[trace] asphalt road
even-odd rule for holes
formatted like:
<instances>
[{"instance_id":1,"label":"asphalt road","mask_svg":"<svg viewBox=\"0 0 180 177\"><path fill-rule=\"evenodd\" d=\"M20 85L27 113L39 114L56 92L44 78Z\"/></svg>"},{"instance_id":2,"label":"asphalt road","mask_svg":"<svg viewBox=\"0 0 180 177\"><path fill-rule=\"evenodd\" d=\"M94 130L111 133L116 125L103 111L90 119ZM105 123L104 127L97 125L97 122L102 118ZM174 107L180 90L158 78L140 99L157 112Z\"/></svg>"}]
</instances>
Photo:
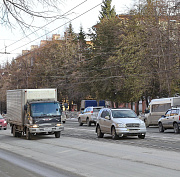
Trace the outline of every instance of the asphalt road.
<instances>
[{"instance_id":1,"label":"asphalt road","mask_svg":"<svg viewBox=\"0 0 180 177\"><path fill-rule=\"evenodd\" d=\"M107 177L111 176L115 177L124 176L130 177L135 176L142 177L146 176L153 177L160 175L164 177L168 176L179 177L180 171L180 167L178 162L180 158L180 134L174 134L173 130L169 130L164 133L159 133L157 127L151 127L147 129L148 131L145 139L139 139L135 137L120 138L117 140L112 140L110 135L105 135L105 137L98 139L95 132L95 126L87 127L86 125L80 126L78 124L77 119L69 119L64 125L66 130L62 132L61 138L55 138L54 135L40 136L33 137L33 140L26 140L25 137L19 138L13 137L10 133L10 129L6 130L0 130L0 176L5 177L17 177L30 176L39 177L43 176L54 177L64 176L69 177L83 176L92 177Z\"/></svg>"},{"instance_id":2,"label":"asphalt road","mask_svg":"<svg viewBox=\"0 0 180 177\"><path fill-rule=\"evenodd\" d=\"M146 138L142 140L143 139L138 139L138 137L126 137L120 138L116 141L112 140L111 135L105 135L103 139L98 139L96 134L95 131L95 126L93 125L89 127L85 124L83 126L79 126L77 119L70 119L72 120L68 121L64 124L66 131L62 132L63 136L73 137L76 138L87 139L105 142L109 142L119 144L124 144L137 146L142 147L154 148L164 150L172 150L178 152L180 152L180 134L175 134L173 130L173 129L166 130L164 133L160 133L157 126L152 126L147 128L147 131Z\"/></svg>"}]
</instances>

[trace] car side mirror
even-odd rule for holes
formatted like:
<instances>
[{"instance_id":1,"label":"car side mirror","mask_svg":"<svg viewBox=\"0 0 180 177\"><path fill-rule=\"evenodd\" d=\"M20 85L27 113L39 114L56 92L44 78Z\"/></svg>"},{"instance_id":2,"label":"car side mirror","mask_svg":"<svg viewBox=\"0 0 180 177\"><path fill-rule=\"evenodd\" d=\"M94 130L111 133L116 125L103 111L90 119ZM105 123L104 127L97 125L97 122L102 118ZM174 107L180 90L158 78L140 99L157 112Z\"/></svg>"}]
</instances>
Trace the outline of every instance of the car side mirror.
<instances>
[{"instance_id":1,"label":"car side mirror","mask_svg":"<svg viewBox=\"0 0 180 177\"><path fill-rule=\"evenodd\" d=\"M105 119L110 120L110 116L105 116Z\"/></svg>"}]
</instances>

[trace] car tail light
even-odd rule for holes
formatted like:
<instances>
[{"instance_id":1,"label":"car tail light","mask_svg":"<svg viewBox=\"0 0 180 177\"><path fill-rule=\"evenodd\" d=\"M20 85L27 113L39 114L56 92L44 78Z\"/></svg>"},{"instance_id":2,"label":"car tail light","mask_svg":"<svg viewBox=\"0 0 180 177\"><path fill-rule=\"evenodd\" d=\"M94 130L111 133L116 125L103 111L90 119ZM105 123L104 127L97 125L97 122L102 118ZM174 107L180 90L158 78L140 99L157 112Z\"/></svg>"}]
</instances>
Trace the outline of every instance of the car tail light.
<instances>
[{"instance_id":1,"label":"car tail light","mask_svg":"<svg viewBox=\"0 0 180 177\"><path fill-rule=\"evenodd\" d=\"M179 116L179 121L180 119L180 114Z\"/></svg>"},{"instance_id":2,"label":"car tail light","mask_svg":"<svg viewBox=\"0 0 180 177\"><path fill-rule=\"evenodd\" d=\"M90 112L93 113L93 111Z\"/></svg>"}]
</instances>

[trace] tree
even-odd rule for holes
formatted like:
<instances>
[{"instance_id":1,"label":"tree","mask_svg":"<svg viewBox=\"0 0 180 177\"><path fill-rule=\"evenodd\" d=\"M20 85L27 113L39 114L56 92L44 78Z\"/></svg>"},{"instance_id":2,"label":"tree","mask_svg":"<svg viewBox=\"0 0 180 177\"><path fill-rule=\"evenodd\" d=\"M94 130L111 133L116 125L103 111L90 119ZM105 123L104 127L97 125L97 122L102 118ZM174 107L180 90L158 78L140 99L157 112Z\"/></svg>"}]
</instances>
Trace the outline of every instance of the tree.
<instances>
[{"instance_id":1,"label":"tree","mask_svg":"<svg viewBox=\"0 0 180 177\"><path fill-rule=\"evenodd\" d=\"M83 28L84 27L80 26L80 31L78 35L79 45L81 46L79 46L81 51L82 49L86 48L86 42L85 38L86 40L86 36L83 30Z\"/></svg>"},{"instance_id":2,"label":"tree","mask_svg":"<svg viewBox=\"0 0 180 177\"><path fill-rule=\"evenodd\" d=\"M55 19L63 17L59 15L59 12L58 5L64 1L62 0L56 0L58 1L52 0L36 0L36 2L32 1L25 0L21 1L17 0L3 0L0 4L1 13L0 20L0 24L13 28L11 27L14 27L13 21L14 22L20 26L22 30L25 26L25 28L34 27L32 24L35 18L44 19L48 20L49 19ZM39 10L42 9L44 10Z\"/></svg>"},{"instance_id":3,"label":"tree","mask_svg":"<svg viewBox=\"0 0 180 177\"><path fill-rule=\"evenodd\" d=\"M112 0L103 0L103 5L101 5L101 9L99 19L100 21L105 18L109 19L116 16L115 7L111 8L111 6Z\"/></svg>"},{"instance_id":4,"label":"tree","mask_svg":"<svg viewBox=\"0 0 180 177\"><path fill-rule=\"evenodd\" d=\"M118 41L117 37L120 32L119 29L119 24L120 20L116 17L114 7L112 10L111 7L111 1L104 1L104 6L100 6L102 7L100 22L98 23L92 28L93 32L91 35L92 37L93 48L92 52L89 56L86 61L81 64L81 73L83 73L84 79L85 80L82 80L84 91L85 89L87 94L88 92L90 97L100 99L108 99L110 94L112 96L111 92L115 93L116 92L111 90L115 89L112 86L111 81L110 79L106 79L106 77L111 77L111 73L108 72L110 71L105 69L106 65L106 63L109 57L115 54L116 48ZM88 80L84 78L89 78Z\"/></svg>"}]
</instances>

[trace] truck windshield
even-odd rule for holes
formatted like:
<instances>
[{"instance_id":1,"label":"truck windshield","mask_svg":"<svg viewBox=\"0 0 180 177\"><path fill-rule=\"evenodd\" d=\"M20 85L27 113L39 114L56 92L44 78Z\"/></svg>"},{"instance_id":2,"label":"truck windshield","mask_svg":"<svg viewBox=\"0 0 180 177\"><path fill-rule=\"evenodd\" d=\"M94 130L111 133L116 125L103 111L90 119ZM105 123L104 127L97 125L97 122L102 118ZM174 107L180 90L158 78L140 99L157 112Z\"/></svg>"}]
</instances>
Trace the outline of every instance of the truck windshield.
<instances>
[{"instance_id":1,"label":"truck windshield","mask_svg":"<svg viewBox=\"0 0 180 177\"><path fill-rule=\"evenodd\" d=\"M45 103L32 103L31 106L31 116L34 117L49 116L56 116L61 115L60 107L59 103L55 102L47 102Z\"/></svg>"}]
</instances>

